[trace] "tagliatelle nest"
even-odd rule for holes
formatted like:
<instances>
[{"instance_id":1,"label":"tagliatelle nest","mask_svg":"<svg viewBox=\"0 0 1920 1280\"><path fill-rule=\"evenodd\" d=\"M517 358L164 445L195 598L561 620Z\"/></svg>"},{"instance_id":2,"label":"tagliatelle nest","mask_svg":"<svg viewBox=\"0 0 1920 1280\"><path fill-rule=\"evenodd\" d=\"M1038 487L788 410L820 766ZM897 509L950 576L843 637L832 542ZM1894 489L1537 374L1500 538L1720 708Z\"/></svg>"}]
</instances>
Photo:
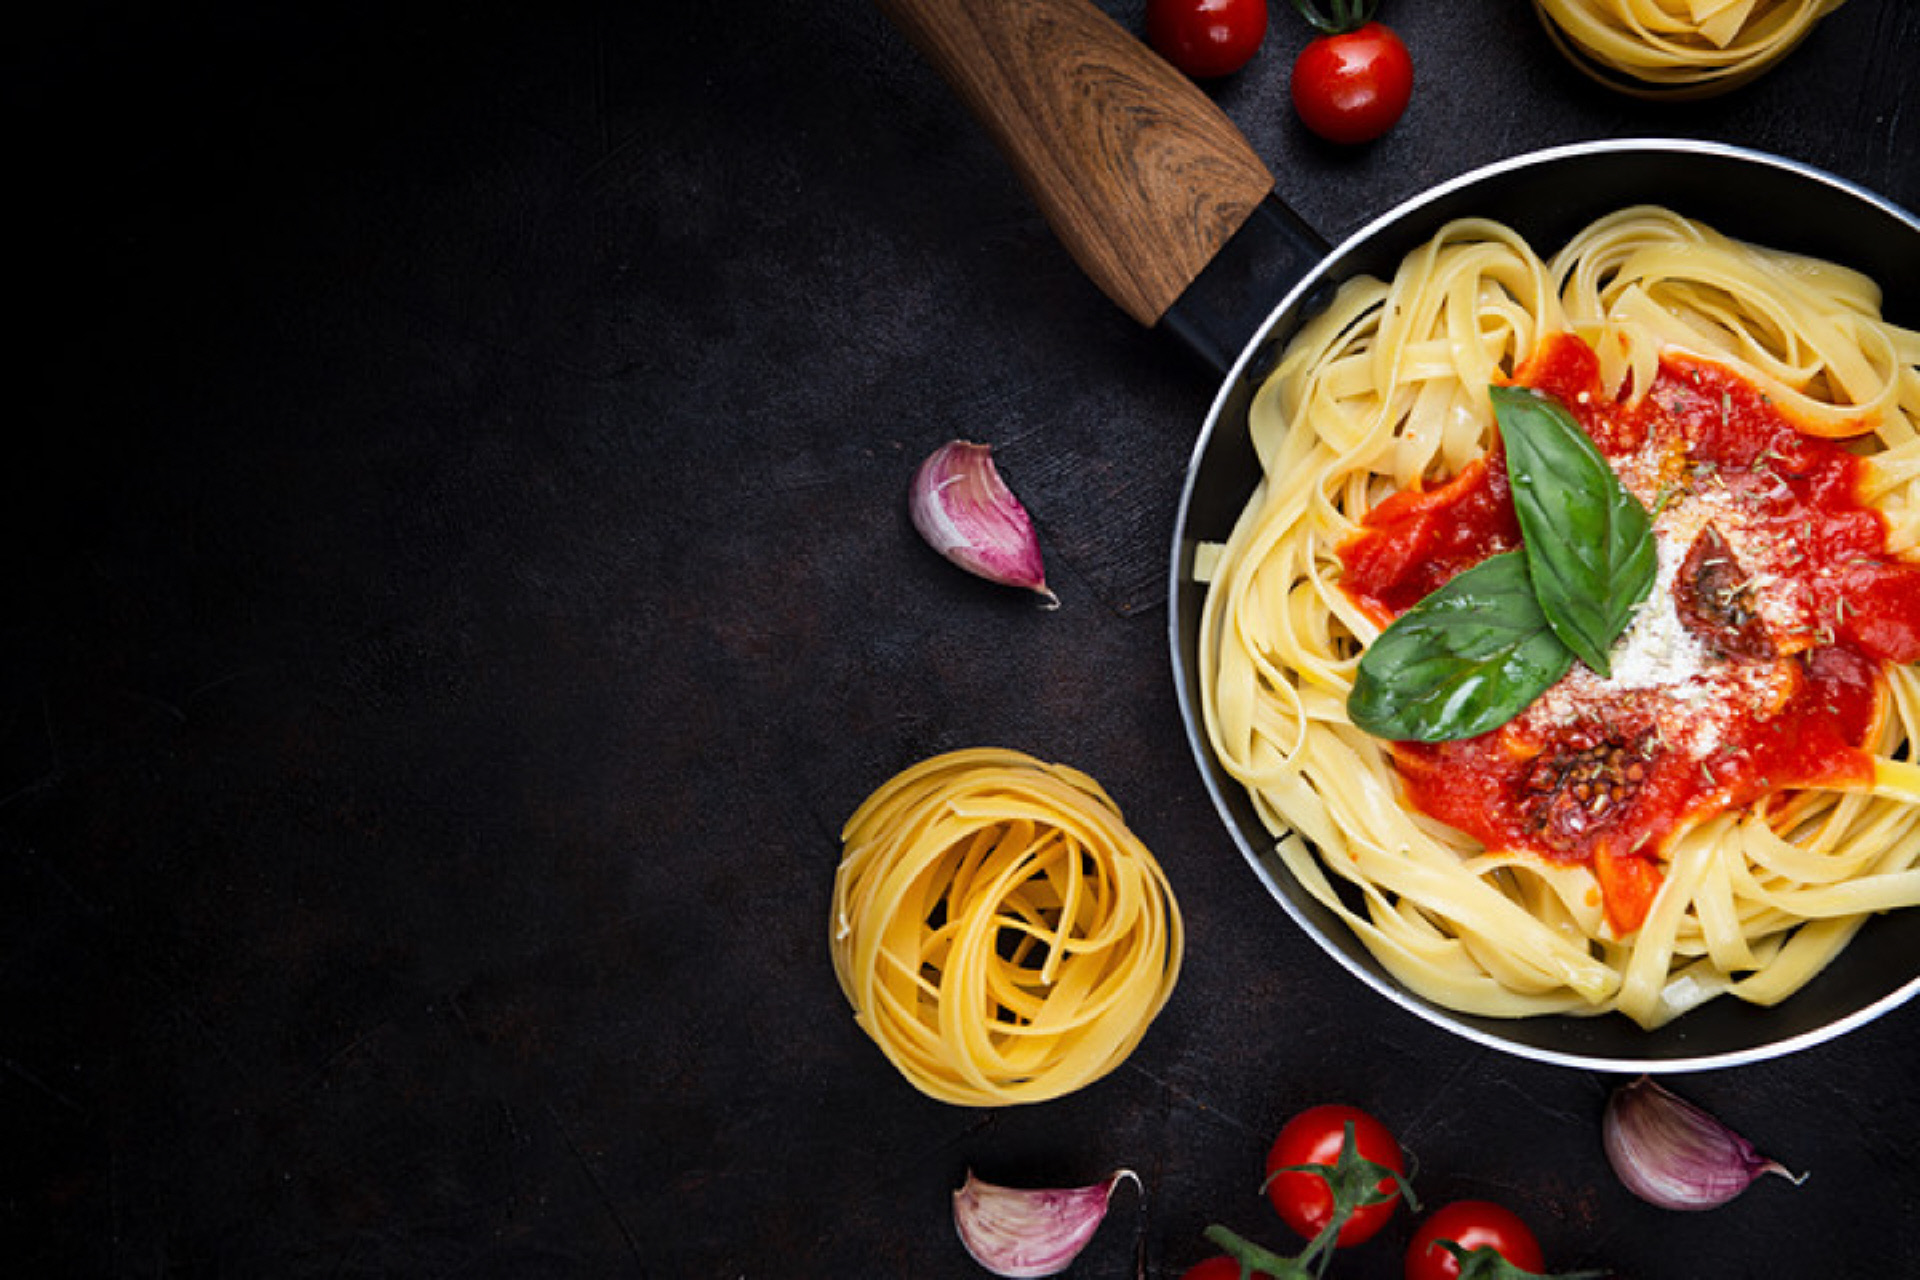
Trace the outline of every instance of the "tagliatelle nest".
<instances>
[{"instance_id":1,"label":"tagliatelle nest","mask_svg":"<svg viewBox=\"0 0 1920 1280\"><path fill-rule=\"evenodd\" d=\"M939 755L896 776L874 793L847 822L833 896L831 943L836 974L861 1026L912 1084L934 1099L977 1106L1043 1101L1072 1091L1105 1076L1133 1050L1171 993L1183 958L1183 926L1173 893L1154 857L1126 826L1113 800L1086 774L1009 750L984 748Z\"/></svg>"},{"instance_id":2,"label":"tagliatelle nest","mask_svg":"<svg viewBox=\"0 0 1920 1280\"><path fill-rule=\"evenodd\" d=\"M1645 96L1696 97L1730 89L1753 79L1791 52L1821 19L1840 7L1844 0L1534 0L1549 33L1576 65L1609 86Z\"/></svg>"}]
</instances>

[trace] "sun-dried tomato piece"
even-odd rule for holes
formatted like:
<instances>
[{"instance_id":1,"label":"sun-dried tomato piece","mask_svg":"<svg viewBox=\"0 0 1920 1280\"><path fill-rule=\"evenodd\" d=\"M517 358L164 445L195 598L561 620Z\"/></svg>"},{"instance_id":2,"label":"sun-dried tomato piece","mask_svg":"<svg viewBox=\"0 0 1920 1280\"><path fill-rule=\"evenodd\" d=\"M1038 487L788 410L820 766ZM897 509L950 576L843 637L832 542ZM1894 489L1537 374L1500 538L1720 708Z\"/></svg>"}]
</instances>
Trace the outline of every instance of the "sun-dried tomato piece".
<instances>
[{"instance_id":1,"label":"sun-dried tomato piece","mask_svg":"<svg viewBox=\"0 0 1920 1280\"><path fill-rule=\"evenodd\" d=\"M1681 623L1710 650L1731 660L1770 661L1779 653L1758 612L1751 578L1738 561L1722 533L1710 523L1697 535L1674 580L1674 606Z\"/></svg>"}]
</instances>

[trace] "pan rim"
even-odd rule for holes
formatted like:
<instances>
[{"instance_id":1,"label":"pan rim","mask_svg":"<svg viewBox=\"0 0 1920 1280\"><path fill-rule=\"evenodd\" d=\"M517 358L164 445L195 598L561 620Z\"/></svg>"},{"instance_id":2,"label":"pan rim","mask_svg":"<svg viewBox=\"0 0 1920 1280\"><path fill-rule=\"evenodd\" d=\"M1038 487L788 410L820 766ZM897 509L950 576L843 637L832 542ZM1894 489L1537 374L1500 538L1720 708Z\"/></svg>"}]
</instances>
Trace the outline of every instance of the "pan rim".
<instances>
[{"instance_id":1,"label":"pan rim","mask_svg":"<svg viewBox=\"0 0 1920 1280\"><path fill-rule=\"evenodd\" d=\"M1290 874L1271 865L1272 854L1256 848L1234 811L1224 787L1237 785L1220 769L1204 730L1204 719L1189 672L1183 626L1183 578L1189 576L1194 537L1189 532L1198 479L1239 389L1247 382L1251 363L1270 348L1277 326L1290 322L1307 297L1368 244L1432 206L1503 175L1591 156L1627 153L1683 154L1721 159L1780 171L1833 190L1905 225L1920 239L1920 218L1869 189L1811 164L1749 147L1677 137L1639 137L1570 143L1523 153L1474 168L1428 188L1371 219L1336 244L1280 298L1241 351L1219 385L1190 455L1177 504L1168 566L1167 631L1177 702L1190 751L1216 814L1245 861L1298 928L1326 954L1378 994L1434 1026L1482 1046L1549 1065L1617 1073L1682 1073L1749 1065L1808 1049L1835 1039L1920 996L1920 973L1879 997L1808 1030L1748 1047L1670 1057L1590 1053L1552 1048L1501 1035L1466 1020L1467 1016L1430 1002L1361 962L1308 917L1276 877Z\"/></svg>"}]
</instances>

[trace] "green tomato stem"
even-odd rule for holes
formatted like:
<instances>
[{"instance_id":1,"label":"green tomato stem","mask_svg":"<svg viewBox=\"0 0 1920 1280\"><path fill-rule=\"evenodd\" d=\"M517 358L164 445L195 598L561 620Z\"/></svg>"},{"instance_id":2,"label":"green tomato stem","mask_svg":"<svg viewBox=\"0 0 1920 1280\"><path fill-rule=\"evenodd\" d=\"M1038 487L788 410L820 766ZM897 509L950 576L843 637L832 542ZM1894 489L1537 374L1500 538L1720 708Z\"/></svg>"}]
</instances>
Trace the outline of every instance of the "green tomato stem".
<instances>
[{"instance_id":1,"label":"green tomato stem","mask_svg":"<svg viewBox=\"0 0 1920 1280\"><path fill-rule=\"evenodd\" d=\"M1240 1236L1224 1226L1216 1224L1205 1229L1204 1236L1241 1264L1243 1276L1251 1272L1258 1272L1279 1280L1311 1280L1299 1261L1272 1252Z\"/></svg>"},{"instance_id":2,"label":"green tomato stem","mask_svg":"<svg viewBox=\"0 0 1920 1280\"><path fill-rule=\"evenodd\" d=\"M1313 1274L1316 1278L1324 1276L1336 1249L1339 1234L1353 1214L1351 1208L1337 1205L1328 1222L1309 1244L1307 1248L1300 1256L1299 1260L1303 1265L1311 1260L1314 1264Z\"/></svg>"},{"instance_id":3,"label":"green tomato stem","mask_svg":"<svg viewBox=\"0 0 1920 1280\"><path fill-rule=\"evenodd\" d=\"M1308 23L1324 35L1339 35L1353 31L1372 19L1378 0L1326 0L1324 7L1319 0L1293 0L1294 7Z\"/></svg>"},{"instance_id":4,"label":"green tomato stem","mask_svg":"<svg viewBox=\"0 0 1920 1280\"><path fill-rule=\"evenodd\" d=\"M1552 1275L1530 1272L1508 1261L1491 1246L1481 1246L1469 1251L1452 1240L1437 1240L1437 1244L1453 1255L1459 1264L1458 1280L1605 1280L1607 1273L1599 1271L1585 1271Z\"/></svg>"}]
</instances>

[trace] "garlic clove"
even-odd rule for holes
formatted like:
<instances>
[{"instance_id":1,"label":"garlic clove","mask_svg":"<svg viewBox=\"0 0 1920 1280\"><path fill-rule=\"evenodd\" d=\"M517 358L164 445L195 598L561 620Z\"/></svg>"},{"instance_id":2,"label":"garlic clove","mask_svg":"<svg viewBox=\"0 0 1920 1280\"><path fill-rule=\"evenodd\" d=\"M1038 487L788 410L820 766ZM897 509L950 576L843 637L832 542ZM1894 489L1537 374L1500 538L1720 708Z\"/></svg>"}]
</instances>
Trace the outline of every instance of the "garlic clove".
<instances>
[{"instance_id":1,"label":"garlic clove","mask_svg":"<svg viewBox=\"0 0 1920 1280\"><path fill-rule=\"evenodd\" d=\"M953 1193L953 1216L959 1237L973 1259L995 1275L1012 1278L1053 1276L1066 1269L1087 1245L1106 1214L1113 1190L1125 1178L1141 1185L1132 1170L1121 1169L1101 1183L1079 1188L1020 1190L982 1182L969 1170L964 1185Z\"/></svg>"},{"instance_id":2,"label":"garlic clove","mask_svg":"<svg viewBox=\"0 0 1920 1280\"><path fill-rule=\"evenodd\" d=\"M920 535L949 561L989 581L1030 589L1045 597L1049 608L1058 608L1058 598L1047 586L1040 547L1026 510L1003 481L991 457L990 446L955 440L932 452L916 471L909 491L909 514Z\"/></svg>"},{"instance_id":3,"label":"garlic clove","mask_svg":"<svg viewBox=\"0 0 1920 1280\"><path fill-rule=\"evenodd\" d=\"M1603 1143L1610 1163L1626 1187L1645 1201L1670 1210L1695 1211L1715 1208L1732 1200L1764 1174L1777 1174L1797 1184L1805 1179L1757 1152L1753 1145L1703 1109L1676 1096L1646 1076L1613 1092L1603 1118Z\"/></svg>"}]
</instances>

